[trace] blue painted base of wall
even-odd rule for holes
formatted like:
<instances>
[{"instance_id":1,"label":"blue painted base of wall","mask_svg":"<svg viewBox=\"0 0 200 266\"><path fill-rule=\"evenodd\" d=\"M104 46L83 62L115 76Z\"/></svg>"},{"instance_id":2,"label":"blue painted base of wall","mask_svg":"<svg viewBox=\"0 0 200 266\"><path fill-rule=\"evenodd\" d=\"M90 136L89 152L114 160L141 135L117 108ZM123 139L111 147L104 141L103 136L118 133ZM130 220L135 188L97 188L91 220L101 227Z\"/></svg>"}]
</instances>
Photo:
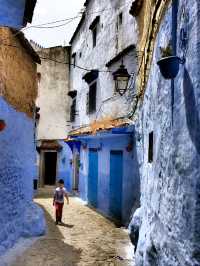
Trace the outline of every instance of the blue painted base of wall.
<instances>
[{"instance_id":1,"label":"blue painted base of wall","mask_svg":"<svg viewBox=\"0 0 200 266\"><path fill-rule=\"evenodd\" d=\"M72 192L73 188L72 177L72 166L70 162L72 158L72 154L71 150L67 144L63 141L60 141L59 144L63 147L61 152L59 152L58 159L58 171L57 180L62 179L64 180L65 184L65 186L68 192Z\"/></svg>"},{"instance_id":2,"label":"blue painted base of wall","mask_svg":"<svg viewBox=\"0 0 200 266\"><path fill-rule=\"evenodd\" d=\"M33 121L24 114L16 111L10 106L6 102L1 96L0 99L0 119L5 120L7 126L4 131L0 132L0 150L1 154L0 159L0 236L0 254L2 254L6 249L11 247L21 236L34 236L43 234L45 231L45 223L43 211L32 202L33 192L33 180L36 176L36 157L34 143L34 126Z\"/></svg>"},{"instance_id":3,"label":"blue painted base of wall","mask_svg":"<svg viewBox=\"0 0 200 266\"><path fill-rule=\"evenodd\" d=\"M98 183L97 208L103 213L107 216L112 216L112 213L110 211L110 154L111 150L123 151L123 167L122 190L122 202L121 209L122 223L127 225L130 220L131 212L139 206L140 196L140 186L139 169L136 151L134 146L132 151L128 152L126 148L131 141L135 142L133 135L127 135L121 135L101 136L89 138L81 140L87 145L87 149L81 148L80 155L80 159L81 163L79 181L79 195L84 201L88 201L88 180L89 158L89 150L97 148L98 150Z\"/></svg>"}]
</instances>

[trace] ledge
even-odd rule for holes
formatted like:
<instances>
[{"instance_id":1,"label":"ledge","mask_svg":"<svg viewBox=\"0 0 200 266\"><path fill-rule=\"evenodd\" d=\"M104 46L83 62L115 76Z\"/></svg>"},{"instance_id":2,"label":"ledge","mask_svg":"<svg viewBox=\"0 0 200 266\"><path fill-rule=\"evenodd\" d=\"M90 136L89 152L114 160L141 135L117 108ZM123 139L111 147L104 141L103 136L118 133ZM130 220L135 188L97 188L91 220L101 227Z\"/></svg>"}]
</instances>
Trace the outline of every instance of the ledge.
<instances>
[{"instance_id":1,"label":"ledge","mask_svg":"<svg viewBox=\"0 0 200 266\"><path fill-rule=\"evenodd\" d=\"M132 50L133 50L137 47L133 44L130 45L123 50L109 61L106 63L106 67L109 67L113 64L119 61L121 58Z\"/></svg>"}]
</instances>

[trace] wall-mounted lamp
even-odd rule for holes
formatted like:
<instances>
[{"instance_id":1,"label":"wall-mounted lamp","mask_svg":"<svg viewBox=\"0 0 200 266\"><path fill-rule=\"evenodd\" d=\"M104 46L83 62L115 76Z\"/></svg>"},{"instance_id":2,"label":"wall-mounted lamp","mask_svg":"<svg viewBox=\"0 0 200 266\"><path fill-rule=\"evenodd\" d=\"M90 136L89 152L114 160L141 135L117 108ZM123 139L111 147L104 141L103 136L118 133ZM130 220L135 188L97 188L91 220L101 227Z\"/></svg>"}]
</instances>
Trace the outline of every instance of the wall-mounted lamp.
<instances>
[{"instance_id":1,"label":"wall-mounted lamp","mask_svg":"<svg viewBox=\"0 0 200 266\"><path fill-rule=\"evenodd\" d=\"M128 88L129 81L131 76L130 75L124 65L123 62L122 63L119 69L113 73L113 77L115 82L115 86L116 92L118 92L121 96L124 95Z\"/></svg>"}]
</instances>

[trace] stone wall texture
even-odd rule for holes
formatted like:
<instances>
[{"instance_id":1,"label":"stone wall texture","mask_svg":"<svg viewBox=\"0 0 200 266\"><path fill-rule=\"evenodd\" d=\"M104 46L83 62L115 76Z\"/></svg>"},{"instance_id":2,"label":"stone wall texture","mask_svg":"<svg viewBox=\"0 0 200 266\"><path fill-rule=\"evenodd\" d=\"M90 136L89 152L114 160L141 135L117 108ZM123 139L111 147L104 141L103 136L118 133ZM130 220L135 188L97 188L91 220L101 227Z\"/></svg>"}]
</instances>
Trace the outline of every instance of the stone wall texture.
<instances>
[{"instance_id":1,"label":"stone wall texture","mask_svg":"<svg viewBox=\"0 0 200 266\"><path fill-rule=\"evenodd\" d=\"M186 56L186 63L180 66L179 74L175 80L174 97L174 105L172 109L172 99L173 93L171 82L164 79L161 75L156 62L161 58L160 47L166 47L171 39L171 14L172 10L170 7L166 12L159 29L155 44L153 59L150 70L150 74L143 101L140 106L139 116L136 125L137 134L143 137L137 141L137 150L140 169L141 185L142 224L140 230L139 242L136 257L136 265L182 266L186 265L191 266L195 266L200 265L199 249L200 247L199 226L199 199L200 147L199 134L200 124L199 120L200 114L199 108L200 102L199 89L200 85L200 70L199 66L200 56L200 45L199 41L200 31L200 5L199 1L195 0L188 1L180 0L178 9L177 52L179 56L182 56L182 51L180 47L180 31L183 26L186 26L188 33L188 42ZM154 131L154 159L152 163L148 163L148 149L149 133Z\"/></svg>"}]
</instances>

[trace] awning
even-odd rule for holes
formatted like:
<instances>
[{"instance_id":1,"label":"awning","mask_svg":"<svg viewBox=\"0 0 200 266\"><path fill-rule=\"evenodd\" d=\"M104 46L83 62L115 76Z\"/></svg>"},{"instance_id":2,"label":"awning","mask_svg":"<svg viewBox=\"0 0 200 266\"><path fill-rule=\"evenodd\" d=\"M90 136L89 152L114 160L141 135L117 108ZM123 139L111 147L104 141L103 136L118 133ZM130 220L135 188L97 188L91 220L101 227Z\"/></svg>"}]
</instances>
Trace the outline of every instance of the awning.
<instances>
[{"instance_id":1,"label":"awning","mask_svg":"<svg viewBox=\"0 0 200 266\"><path fill-rule=\"evenodd\" d=\"M95 135L100 132L104 131L104 132L108 130L112 130L113 134L120 134L120 132L124 134L126 130L126 128L132 125L133 125L133 121L127 118L123 118L121 119L104 119L97 121L95 121L88 126L79 128L70 132L69 131L69 136L73 137L71 138L77 137L83 135Z\"/></svg>"},{"instance_id":2,"label":"awning","mask_svg":"<svg viewBox=\"0 0 200 266\"><path fill-rule=\"evenodd\" d=\"M81 141L76 140L76 139L69 138L65 140L65 142L70 148L73 153L74 149L75 147L78 151L79 152L80 152L81 146Z\"/></svg>"}]
</instances>

